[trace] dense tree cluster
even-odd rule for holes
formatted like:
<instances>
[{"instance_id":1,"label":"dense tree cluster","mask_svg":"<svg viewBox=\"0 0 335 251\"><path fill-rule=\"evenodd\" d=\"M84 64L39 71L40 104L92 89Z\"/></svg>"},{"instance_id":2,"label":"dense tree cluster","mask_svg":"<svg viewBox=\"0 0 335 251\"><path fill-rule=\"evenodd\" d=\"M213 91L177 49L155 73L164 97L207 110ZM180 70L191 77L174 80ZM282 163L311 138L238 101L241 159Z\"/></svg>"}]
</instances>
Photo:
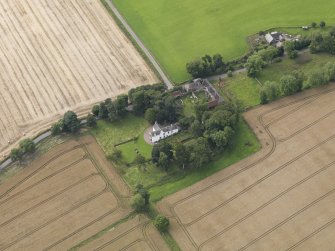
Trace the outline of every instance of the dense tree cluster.
<instances>
[{"instance_id":1,"label":"dense tree cluster","mask_svg":"<svg viewBox=\"0 0 335 251\"><path fill-rule=\"evenodd\" d=\"M36 149L35 143L30 139L28 138L29 139L25 139L19 142L19 147L11 150L10 157L13 161L22 160L23 156L27 153L33 153Z\"/></svg>"},{"instance_id":2,"label":"dense tree cluster","mask_svg":"<svg viewBox=\"0 0 335 251\"><path fill-rule=\"evenodd\" d=\"M324 52L329 53L333 55L335 55L335 30L334 28L327 34L323 34L319 32L317 32L313 33L310 37L311 42L309 47L311 52L311 53L315 53Z\"/></svg>"},{"instance_id":3,"label":"dense tree cluster","mask_svg":"<svg viewBox=\"0 0 335 251\"><path fill-rule=\"evenodd\" d=\"M174 97L169 93L164 91L164 86L160 85L155 85L151 86L147 86L141 87L134 89L129 92L129 98L133 107L134 112L139 115L144 115L145 119L149 121L152 125L156 120L160 123L173 123L177 121L179 116L181 112L181 107L177 103Z\"/></svg>"},{"instance_id":4,"label":"dense tree cluster","mask_svg":"<svg viewBox=\"0 0 335 251\"><path fill-rule=\"evenodd\" d=\"M171 164L173 162L183 169L188 168L198 168L202 167L207 163L211 161L216 152L220 152L229 146L235 133L236 127L241 110L240 105L236 99L227 97L224 104L221 105L212 110L209 110L207 105L198 104L196 108L196 116L181 118L180 123L184 130L188 130L192 133L193 139L187 142L179 143L172 145L164 141L154 146L152 152L152 162L156 164L157 166L167 170Z\"/></svg>"},{"instance_id":5,"label":"dense tree cluster","mask_svg":"<svg viewBox=\"0 0 335 251\"><path fill-rule=\"evenodd\" d=\"M186 68L188 73L194 78L202 78L210 75L222 73L226 71L226 65L223 61L223 59L221 55L220 54L216 54L212 56L206 55L200 59L187 63Z\"/></svg>"},{"instance_id":6,"label":"dense tree cluster","mask_svg":"<svg viewBox=\"0 0 335 251\"><path fill-rule=\"evenodd\" d=\"M126 95L119 95L114 102L110 97L103 102L102 102L98 105L93 106L92 110L92 114L97 117L111 122L117 121L120 118L126 113L126 109L128 105L128 96Z\"/></svg>"},{"instance_id":7,"label":"dense tree cluster","mask_svg":"<svg viewBox=\"0 0 335 251\"><path fill-rule=\"evenodd\" d=\"M69 111L65 113L62 119L61 119L51 127L51 131L52 135L56 135L59 134L63 132L70 133L77 133L80 128L80 122L76 115L77 114L72 111Z\"/></svg>"}]
</instances>

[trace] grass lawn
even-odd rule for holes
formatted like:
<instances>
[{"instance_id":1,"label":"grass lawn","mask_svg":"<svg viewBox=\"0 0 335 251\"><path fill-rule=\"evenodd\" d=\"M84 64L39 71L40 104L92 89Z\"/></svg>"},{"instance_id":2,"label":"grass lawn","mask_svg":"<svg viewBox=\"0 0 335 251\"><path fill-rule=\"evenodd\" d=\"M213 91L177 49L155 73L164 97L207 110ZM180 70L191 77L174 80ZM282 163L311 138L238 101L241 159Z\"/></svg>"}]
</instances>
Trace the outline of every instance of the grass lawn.
<instances>
[{"instance_id":1,"label":"grass lawn","mask_svg":"<svg viewBox=\"0 0 335 251\"><path fill-rule=\"evenodd\" d=\"M256 80L250 78L244 73L239 73L230 78L226 78L220 82L213 83L222 96L226 93L231 93L235 95L243 104L245 108L248 108L260 104L259 94L260 86Z\"/></svg>"},{"instance_id":2,"label":"grass lawn","mask_svg":"<svg viewBox=\"0 0 335 251\"><path fill-rule=\"evenodd\" d=\"M303 71L307 76L312 69L317 69L328 62L335 60L334 56L327 54L311 54L308 52L306 52L300 55L299 55L297 59L291 60L287 58L281 62L273 64L263 70L258 78L262 83L269 80L278 82L283 75L291 73L294 70L299 70Z\"/></svg>"},{"instance_id":3,"label":"grass lawn","mask_svg":"<svg viewBox=\"0 0 335 251\"><path fill-rule=\"evenodd\" d=\"M152 201L155 202L168 195L174 193L195 183L205 178L226 167L231 165L248 156L258 151L261 147L256 136L249 127L244 120L240 120L237 131L236 137L233 145L230 149L223 152L216 160L204 167L198 170L194 170L190 171L185 174L170 180L164 184L152 187L150 190L151 198Z\"/></svg>"},{"instance_id":4,"label":"grass lawn","mask_svg":"<svg viewBox=\"0 0 335 251\"><path fill-rule=\"evenodd\" d=\"M151 159L151 154L152 148L153 146L145 142L144 138L142 133L138 138L137 140L129 142L128 143L117 146L118 149L122 151L122 156L123 160L127 163L132 163L135 159L137 154L136 150L143 156L147 159Z\"/></svg>"},{"instance_id":5,"label":"grass lawn","mask_svg":"<svg viewBox=\"0 0 335 251\"><path fill-rule=\"evenodd\" d=\"M118 121L111 123L102 120L98 121L98 127L91 129L91 132L96 139L107 155L114 151L114 145L131 139L135 137L140 137L136 144L139 146L143 146L142 142L140 138L145 130L150 124L143 118L135 116L129 113L125 117ZM128 151L127 146L125 146L126 151L124 154L126 159L131 159L132 150ZM134 145L129 144L129 149L133 149ZM144 147L143 154L147 151L147 146Z\"/></svg>"},{"instance_id":6,"label":"grass lawn","mask_svg":"<svg viewBox=\"0 0 335 251\"><path fill-rule=\"evenodd\" d=\"M206 96L205 92L202 91L200 92L195 93L196 97L198 97L198 99L196 99L190 95L185 96L182 98L183 104L183 109L184 115L188 117L189 116L195 115L195 107L194 105L198 103L200 104L208 101L208 97Z\"/></svg>"},{"instance_id":7,"label":"grass lawn","mask_svg":"<svg viewBox=\"0 0 335 251\"><path fill-rule=\"evenodd\" d=\"M221 53L226 61L240 56L248 50L246 39L249 35L274 27L280 27L310 25L314 21L318 23L323 19L329 25L335 22L335 1L321 0L316 3L311 0L260 0L256 1L238 0L209 0L205 1L201 0L154 0L114 0L113 2L142 40L158 60L163 68L174 82L181 82L189 78L185 68L186 63L207 54Z\"/></svg>"}]
</instances>

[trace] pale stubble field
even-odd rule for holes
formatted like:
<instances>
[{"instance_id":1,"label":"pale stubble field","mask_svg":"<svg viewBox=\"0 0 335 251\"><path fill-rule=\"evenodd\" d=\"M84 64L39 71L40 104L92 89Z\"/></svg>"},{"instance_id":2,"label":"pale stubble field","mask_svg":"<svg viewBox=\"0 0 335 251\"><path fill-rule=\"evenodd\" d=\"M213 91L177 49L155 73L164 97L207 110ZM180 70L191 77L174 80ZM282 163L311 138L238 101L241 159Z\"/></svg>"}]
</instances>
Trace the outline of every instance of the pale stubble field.
<instances>
[{"instance_id":1,"label":"pale stubble field","mask_svg":"<svg viewBox=\"0 0 335 251\"><path fill-rule=\"evenodd\" d=\"M71 109L81 114L85 114L92 104L109 97L113 97L139 85L157 83L158 79L98 0L32 0L28 1L16 0L0 0L0 30L1 34L0 49L0 153L7 154L11 146L15 145L20 138L34 135L40 131L46 129L66 111Z\"/></svg>"}]
</instances>

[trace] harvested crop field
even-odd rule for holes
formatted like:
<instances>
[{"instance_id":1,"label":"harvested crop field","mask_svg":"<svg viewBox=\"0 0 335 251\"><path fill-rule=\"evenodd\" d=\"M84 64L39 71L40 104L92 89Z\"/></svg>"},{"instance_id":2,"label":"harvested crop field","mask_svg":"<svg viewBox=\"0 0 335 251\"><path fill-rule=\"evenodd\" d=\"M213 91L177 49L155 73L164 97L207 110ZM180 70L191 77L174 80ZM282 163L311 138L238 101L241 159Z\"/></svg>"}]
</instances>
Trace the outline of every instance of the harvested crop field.
<instances>
[{"instance_id":1,"label":"harvested crop field","mask_svg":"<svg viewBox=\"0 0 335 251\"><path fill-rule=\"evenodd\" d=\"M286 98L273 103L247 112L245 117L263 144L263 150L252 156L196 184L165 199L158 205L160 210L171 217L172 226L170 231L182 250L333 250L335 246L334 232L335 226L335 132L334 128L335 118L335 89L333 84L325 88L306 91L298 95Z\"/></svg>"},{"instance_id":2,"label":"harvested crop field","mask_svg":"<svg viewBox=\"0 0 335 251\"><path fill-rule=\"evenodd\" d=\"M67 110L71 109L82 114L88 110L92 104L109 97L113 97L139 85L155 83L159 81L137 51L116 24L102 5L99 0L31 0L27 1L15 0L0 0L0 29L1 33L0 50L0 115L0 153L8 152L10 144L14 143L24 135L30 136L46 128Z\"/></svg>"},{"instance_id":3,"label":"harvested crop field","mask_svg":"<svg viewBox=\"0 0 335 251\"><path fill-rule=\"evenodd\" d=\"M130 196L130 192L122 179L118 176L105 158L104 154L96 142L92 137L85 137L77 141L71 141L60 145L33 163L0 187L0 250L68 250L124 218L131 213L128 205ZM118 245L128 246L133 240L125 233L125 237ZM135 220L127 222L129 228L136 227L140 224ZM146 234L145 230L141 231Z\"/></svg>"}]
</instances>

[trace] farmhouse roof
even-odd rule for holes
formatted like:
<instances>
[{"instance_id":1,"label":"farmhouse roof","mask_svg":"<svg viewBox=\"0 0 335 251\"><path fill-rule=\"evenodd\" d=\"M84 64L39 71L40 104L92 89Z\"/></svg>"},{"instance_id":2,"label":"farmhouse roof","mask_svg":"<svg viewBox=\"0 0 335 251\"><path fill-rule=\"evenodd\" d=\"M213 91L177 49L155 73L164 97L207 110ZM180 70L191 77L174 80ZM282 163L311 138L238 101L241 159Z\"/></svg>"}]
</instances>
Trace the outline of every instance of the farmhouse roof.
<instances>
[{"instance_id":1,"label":"farmhouse roof","mask_svg":"<svg viewBox=\"0 0 335 251\"><path fill-rule=\"evenodd\" d=\"M151 135L155 136L160 135L161 132L169 132L179 128L177 124L173 124L163 127L161 127L156 121L153 127L153 131L152 131Z\"/></svg>"},{"instance_id":2,"label":"farmhouse roof","mask_svg":"<svg viewBox=\"0 0 335 251\"><path fill-rule=\"evenodd\" d=\"M158 123L157 124L157 120L153 126L153 132L157 131L161 131L161 129Z\"/></svg>"},{"instance_id":3,"label":"farmhouse roof","mask_svg":"<svg viewBox=\"0 0 335 251\"><path fill-rule=\"evenodd\" d=\"M265 36L265 38L268 43L272 43L274 39L270 33L267 33Z\"/></svg>"}]
</instances>

